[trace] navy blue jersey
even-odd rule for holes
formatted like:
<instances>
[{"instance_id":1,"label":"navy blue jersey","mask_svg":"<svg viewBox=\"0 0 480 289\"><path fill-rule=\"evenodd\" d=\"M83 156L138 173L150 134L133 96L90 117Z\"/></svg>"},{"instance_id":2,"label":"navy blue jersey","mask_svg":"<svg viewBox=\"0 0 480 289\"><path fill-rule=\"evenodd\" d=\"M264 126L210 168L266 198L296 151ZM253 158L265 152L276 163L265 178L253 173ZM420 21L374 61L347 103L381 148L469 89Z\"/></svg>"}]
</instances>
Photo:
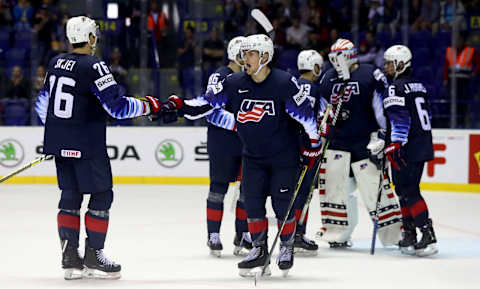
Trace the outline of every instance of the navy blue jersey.
<instances>
[{"instance_id":1,"label":"navy blue jersey","mask_svg":"<svg viewBox=\"0 0 480 289\"><path fill-rule=\"evenodd\" d=\"M366 147L370 139L370 133L381 128L385 128L386 124L382 102L382 96L387 86L387 82L383 73L378 69L371 65L365 64L360 64L356 70L352 72L343 96L342 109L348 113L348 118L345 120L337 119L335 138L331 142L329 148L339 150L352 152L355 151L364 157L368 157L367 151ZM336 108L342 89L344 85L342 80L338 78L338 75L334 68L330 68L321 79L320 86L322 96L328 100Z\"/></svg>"},{"instance_id":2,"label":"navy blue jersey","mask_svg":"<svg viewBox=\"0 0 480 289\"><path fill-rule=\"evenodd\" d=\"M316 120L310 102L307 98L303 97L303 93L295 78L289 73L276 69L273 69L262 83L255 83L250 76L244 72L235 73L228 76L224 81L209 89L203 97L209 104L216 108L222 108L233 113L238 133L243 143L243 155L250 157L261 158L277 156L281 159L284 155L287 161L298 160L299 147L298 142L298 125L295 120L303 126L313 145L318 145L318 134Z\"/></svg>"},{"instance_id":3,"label":"navy blue jersey","mask_svg":"<svg viewBox=\"0 0 480 289\"><path fill-rule=\"evenodd\" d=\"M321 96L321 92L319 86L315 83L311 81L300 77L298 80L298 83L302 89L304 96L308 98L314 111L314 115L318 118L322 112L324 112L327 107L328 103L326 99Z\"/></svg>"},{"instance_id":4,"label":"navy blue jersey","mask_svg":"<svg viewBox=\"0 0 480 289\"><path fill-rule=\"evenodd\" d=\"M402 75L390 84L384 96L383 103L389 123L388 122L387 136L390 136L386 143L397 142L403 143L407 153L408 161L428 161L433 159L433 149L431 129L431 112L429 107L427 90L422 83L408 76Z\"/></svg>"},{"instance_id":5,"label":"navy blue jersey","mask_svg":"<svg viewBox=\"0 0 480 289\"><path fill-rule=\"evenodd\" d=\"M88 158L106 153L106 121L109 115L117 119L129 118L148 114L150 109L146 102L133 98L123 96L123 90L117 83L104 62L93 56L82 54L74 53L70 54L62 54L53 58L49 64L43 89L39 93L36 105L36 110L41 120L45 123L44 146L44 153L63 157Z\"/></svg>"},{"instance_id":6,"label":"navy blue jersey","mask_svg":"<svg viewBox=\"0 0 480 289\"><path fill-rule=\"evenodd\" d=\"M213 112L206 116L208 124L208 147L209 153L236 155L241 155L242 149L242 145L238 135L235 131L225 128L222 124L222 122L230 118L225 118L226 113L230 115L232 114L227 112L222 108L216 108ZM216 86L219 81L223 81L227 76L233 73L233 70L226 66L218 68L213 74L211 74L208 81L207 90L212 86Z\"/></svg>"}]
</instances>

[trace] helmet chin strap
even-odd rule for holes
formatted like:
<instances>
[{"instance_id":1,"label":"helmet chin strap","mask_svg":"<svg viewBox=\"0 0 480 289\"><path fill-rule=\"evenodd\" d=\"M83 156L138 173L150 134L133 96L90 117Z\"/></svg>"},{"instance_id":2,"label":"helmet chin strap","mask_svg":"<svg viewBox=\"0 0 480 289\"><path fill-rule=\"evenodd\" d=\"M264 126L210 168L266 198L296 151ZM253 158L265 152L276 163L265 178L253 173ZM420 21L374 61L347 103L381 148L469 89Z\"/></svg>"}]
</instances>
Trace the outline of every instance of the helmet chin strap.
<instances>
[{"instance_id":1,"label":"helmet chin strap","mask_svg":"<svg viewBox=\"0 0 480 289\"><path fill-rule=\"evenodd\" d=\"M260 71L267 63L263 64L261 64L261 62L263 57L263 53L262 52L262 57L259 57L259 66L257 70L254 74L255 75L257 75Z\"/></svg>"},{"instance_id":2,"label":"helmet chin strap","mask_svg":"<svg viewBox=\"0 0 480 289\"><path fill-rule=\"evenodd\" d=\"M94 44L91 44L89 43L91 50L91 55L94 56L96 48L97 40L98 42L98 37L94 36L95 37L95 41Z\"/></svg>"}]
</instances>

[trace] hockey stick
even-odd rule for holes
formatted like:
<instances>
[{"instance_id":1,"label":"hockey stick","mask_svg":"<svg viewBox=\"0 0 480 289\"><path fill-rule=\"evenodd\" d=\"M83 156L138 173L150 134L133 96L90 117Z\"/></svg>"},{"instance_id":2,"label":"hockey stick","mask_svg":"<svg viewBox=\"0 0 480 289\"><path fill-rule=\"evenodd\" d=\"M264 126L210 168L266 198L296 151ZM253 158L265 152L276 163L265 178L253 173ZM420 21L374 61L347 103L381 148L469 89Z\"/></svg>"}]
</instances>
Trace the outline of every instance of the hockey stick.
<instances>
[{"instance_id":1,"label":"hockey stick","mask_svg":"<svg viewBox=\"0 0 480 289\"><path fill-rule=\"evenodd\" d=\"M274 31L273 26L269 20L261 10L255 8L251 11L251 15L263 28L272 40L273 43L275 35Z\"/></svg>"},{"instance_id":2,"label":"hockey stick","mask_svg":"<svg viewBox=\"0 0 480 289\"><path fill-rule=\"evenodd\" d=\"M14 176L40 163L45 160L49 160L53 158L53 155L42 155L31 162L20 168L5 176L0 179L0 183L2 183Z\"/></svg>"},{"instance_id":3,"label":"hockey stick","mask_svg":"<svg viewBox=\"0 0 480 289\"><path fill-rule=\"evenodd\" d=\"M384 156L381 161L381 171L378 189L378 193L376 202L376 206L373 217L374 221L373 226L373 232L371 244L370 255L374 255L375 250L376 238L378 227L379 218L380 202L384 184L385 176L385 156Z\"/></svg>"},{"instance_id":4,"label":"hockey stick","mask_svg":"<svg viewBox=\"0 0 480 289\"><path fill-rule=\"evenodd\" d=\"M313 195L313 191L315 184L318 180L318 177L322 163L323 159L325 158L326 152L330 144L330 139L327 139L322 151L321 154L320 160L318 164L315 172L314 179L311 185L308 197L302 211L298 224L303 225L305 217L311 201ZM348 79L344 81L344 85L340 94L339 100L337 104L334 116L332 120L331 125L333 127L335 126L342 106L343 101L343 97L348 83ZM322 122L323 124L323 119Z\"/></svg>"},{"instance_id":5,"label":"hockey stick","mask_svg":"<svg viewBox=\"0 0 480 289\"><path fill-rule=\"evenodd\" d=\"M270 259L277 242L282 231L285 225L291 210L302 183L305 175L308 169L308 165L304 165L300 174L299 178L295 187L294 193L291 198L289 204L287 208L287 212L278 231L276 235L272 246L266 259L261 271L260 276L263 276L266 268L270 262ZM255 286L257 281L256 276L255 277Z\"/></svg>"}]
</instances>

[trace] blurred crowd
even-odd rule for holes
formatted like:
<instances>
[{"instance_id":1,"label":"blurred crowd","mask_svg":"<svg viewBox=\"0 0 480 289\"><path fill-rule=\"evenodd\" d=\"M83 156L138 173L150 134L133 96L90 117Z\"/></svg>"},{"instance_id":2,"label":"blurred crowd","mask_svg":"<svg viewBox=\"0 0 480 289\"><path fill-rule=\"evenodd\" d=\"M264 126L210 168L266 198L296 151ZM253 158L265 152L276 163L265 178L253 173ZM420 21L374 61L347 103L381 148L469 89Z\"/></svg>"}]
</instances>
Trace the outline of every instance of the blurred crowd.
<instances>
[{"instance_id":1,"label":"blurred crowd","mask_svg":"<svg viewBox=\"0 0 480 289\"><path fill-rule=\"evenodd\" d=\"M299 52L304 49L315 49L326 59L330 45L338 38L348 38L357 41L360 62L373 64L381 67L383 51L391 45L405 42L402 32L404 23L402 15L403 0L359 0L355 6L352 0L231 0L219 1L220 12L218 16L210 17L207 29L198 26L198 13L194 10L192 2L187 0L175 1L149 0L147 18L148 44L148 68L175 69L176 73L173 78L177 82L183 96L190 97L204 90L209 75L217 68L225 63L225 44L235 36L263 32L262 28L249 16L250 9L257 8L262 10L271 21L275 30L275 50L274 65L297 75L296 59ZM52 0L0 0L0 124L29 124L31 120L29 107L22 108L23 103L6 112L7 101L23 98L28 106L42 85L46 66L52 57L69 50L69 45L65 38L65 24L70 16L67 5L59 5L66 1ZM455 17L452 0L408 0L408 43L414 54L413 64L419 78L427 83L438 104L434 109L440 120L435 124L446 127L449 113L449 73L450 65L447 50L451 43L452 23L457 23L460 31L468 30L468 20L464 16L466 12L480 14L480 0L467 0L457 1ZM117 81L127 87L130 82L129 70L140 66L142 15L140 1L127 1L118 1L120 6L119 18L123 24L123 28L119 33L102 35L100 54L111 67ZM474 66L467 85L468 91L457 92L471 98L479 92L473 81L478 73L476 58L472 57ZM468 44L469 34L463 33L459 39L463 47L457 43L458 55ZM26 117L9 117L12 110L14 115L21 115L24 109ZM358 39L353 39L352 31L358 31ZM474 111L460 110L465 115Z\"/></svg>"}]
</instances>

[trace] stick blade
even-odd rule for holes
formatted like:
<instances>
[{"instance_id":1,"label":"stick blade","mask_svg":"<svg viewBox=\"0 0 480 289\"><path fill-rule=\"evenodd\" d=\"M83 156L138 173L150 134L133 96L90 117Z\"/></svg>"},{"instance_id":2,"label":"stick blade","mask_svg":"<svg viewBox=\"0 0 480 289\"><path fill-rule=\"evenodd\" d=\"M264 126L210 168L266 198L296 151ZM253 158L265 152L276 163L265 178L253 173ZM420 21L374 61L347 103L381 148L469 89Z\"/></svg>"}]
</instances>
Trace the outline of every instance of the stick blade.
<instances>
[{"instance_id":1,"label":"stick blade","mask_svg":"<svg viewBox=\"0 0 480 289\"><path fill-rule=\"evenodd\" d=\"M251 11L251 15L264 29L267 33L269 33L273 31L273 27L271 23L262 11L256 8Z\"/></svg>"}]
</instances>

